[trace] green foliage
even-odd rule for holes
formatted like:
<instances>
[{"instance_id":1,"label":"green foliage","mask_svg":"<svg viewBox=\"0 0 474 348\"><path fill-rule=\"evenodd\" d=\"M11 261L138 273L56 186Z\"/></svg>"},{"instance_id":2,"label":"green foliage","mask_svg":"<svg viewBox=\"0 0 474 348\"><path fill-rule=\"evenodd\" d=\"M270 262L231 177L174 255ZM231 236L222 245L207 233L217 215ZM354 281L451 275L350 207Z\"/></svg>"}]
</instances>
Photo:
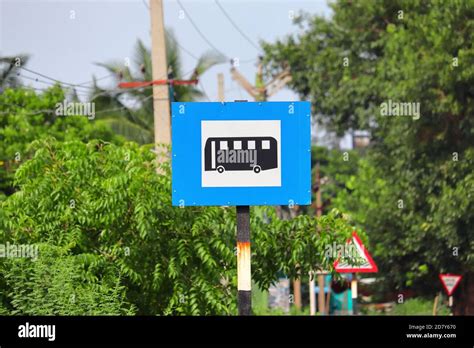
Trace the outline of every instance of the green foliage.
<instances>
[{"instance_id":1,"label":"green foliage","mask_svg":"<svg viewBox=\"0 0 474 348\"><path fill-rule=\"evenodd\" d=\"M433 315L433 300L427 300L420 298L413 298L405 301L401 304L396 304L393 309L389 314L392 315ZM437 311L437 315L450 315L450 310L448 306L442 305L438 305Z\"/></svg>"},{"instance_id":2,"label":"green foliage","mask_svg":"<svg viewBox=\"0 0 474 348\"><path fill-rule=\"evenodd\" d=\"M33 90L27 88L17 89L6 89L0 95L0 191L10 195L14 190L12 182L14 173L18 166L31 156L28 146L32 141L48 137L54 137L59 140L70 140L75 139L86 142L92 139L99 139L121 143L120 139L101 121L93 120L79 116L70 116L66 117L56 116L54 111L57 103L61 103L64 99L64 91L58 86L47 89L43 94L38 94Z\"/></svg>"},{"instance_id":3,"label":"green foliage","mask_svg":"<svg viewBox=\"0 0 474 348\"><path fill-rule=\"evenodd\" d=\"M338 207L333 204L333 201L341 190L346 190L350 192L353 189L347 184L350 178L357 173L359 162L359 155L357 151L351 150L343 151L335 149L331 150L327 148L318 146L313 146L311 156L312 178L316 178L316 163L319 163L320 167L321 192L322 198L323 214L329 213L333 208ZM313 187L313 196L312 201L316 202L316 187ZM317 185L315 181L313 185Z\"/></svg>"},{"instance_id":4,"label":"green foliage","mask_svg":"<svg viewBox=\"0 0 474 348\"><path fill-rule=\"evenodd\" d=\"M472 227L474 223L474 179L472 174L474 149L474 88L474 7L472 1L383 1L361 0L357 1L336 1L331 6L334 12L331 18L302 16L296 20L305 29L296 36L264 46L268 73L274 73L289 65L294 76L290 86L304 98L311 99L317 120L340 134L350 130L365 129L371 132L372 138L368 156L359 162L358 174L349 177L333 202L341 211L348 212L368 233L374 246L373 253L386 282L385 286L391 290L409 286L424 293L434 293L437 274L445 271L465 274L474 272L474 248ZM420 118L406 117L389 117L381 115L381 103L390 101L420 103Z\"/></svg>"},{"instance_id":5,"label":"green foliage","mask_svg":"<svg viewBox=\"0 0 474 348\"><path fill-rule=\"evenodd\" d=\"M404 316L402 315L414 316L418 315L431 316L433 315L433 307L434 303L433 299L427 299L420 297L415 298L411 298L406 300L401 304L395 303L391 309L387 310L378 310L370 306L361 308L361 313L365 315L387 315ZM439 301L437 307L436 315L440 315L443 316L450 315L451 311L449 307L446 304Z\"/></svg>"},{"instance_id":6,"label":"green foliage","mask_svg":"<svg viewBox=\"0 0 474 348\"><path fill-rule=\"evenodd\" d=\"M39 247L38 259L7 259L1 263L1 272L5 277L5 287L10 292L5 295L8 299L9 313L16 315L132 315L135 311L124 299L125 294L124 287L120 283L119 270L111 264L108 268L98 264L84 268L83 255L72 255L64 248L44 244Z\"/></svg>"},{"instance_id":7,"label":"green foliage","mask_svg":"<svg viewBox=\"0 0 474 348\"><path fill-rule=\"evenodd\" d=\"M256 252L252 256L256 264L252 270L253 276L258 286L263 289L267 289L275 280L278 272L282 272L289 278L298 278L300 274L307 274L310 270L323 269L332 270L335 259L331 257L326 257L325 253L328 245L339 244L344 245L346 241L351 235L353 228L338 211L334 210L318 219L307 215L301 215L289 220L281 220L277 218L274 208L260 208L263 214L259 214L258 209L254 209L255 213L251 219L253 248ZM366 235L362 233L363 238Z\"/></svg>"},{"instance_id":8,"label":"green foliage","mask_svg":"<svg viewBox=\"0 0 474 348\"><path fill-rule=\"evenodd\" d=\"M275 308L273 309L269 308L268 297L268 291L263 291L257 286L252 286L252 311L253 315L262 316L290 315L309 315L310 310L308 306L300 310L298 310L294 305L290 306L289 313L285 313L281 308Z\"/></svg>"},{"instance_id":9,"label":"green foliage","mask_svg":"<svg viewBox=\"0 0 474 348\"><path fill-rule=\"evenodd\" d=\"M232 314L236 312L235 295L236 277L235 230L235 207L171 207L170 169L168 162L160 166L160 173L156 174L156 158L150 147L129 143L119 146L95 140L86 144L79 141L59 142L53 139L35 141L31 146L36 152L32 159L22 164L16 173L15 180L20 189L1 203L0 239L19 244L44 243L68 252L57 258L57 269L67 269L72 263L90 271L85 273L92 283L101 281L98 275L112 274L110 284L92 298L103 298L107 304L109 291L115 294L112 311L122 310L129 312L126 302L132 304L138 314L185 314L189 315ZM353 229L339 212L333 211L319 220L306 216L284 221L278 219L272 207L251 209L252 253L252 267L253 279L260 288L265 289L277 279L278 272L283 272L291 278L317 268L331 269L334 259L324 256L325 245L335 243L344 244ZM8 297L3 297L3 308L15 307L12 283L6 283ZM4 267L0 278L10 279L15 268ZM49 287L38 279L24 288ZM122 289L126 294L124 302L120 296ZM43 274L41 269L34 269L39 274ZM47 259L40 264L49 264Z\"/></svg>"},{"instance_id":10,"label":"green foliage","mask_svg":"<svg viewBox=\"0 0 474 348\"><path fill-rule=\"evenodd\" d=\"M474 269L474 244L470 227L474 223L473 210L474 178L472 172L474 165L474 149L465 151L462 159L455 161L449 158L435 162L426 162L424 170L402 171L396 176L388 175L384 167L374 167L369 160L363 160L357 176L352 177L347 184L353 187L352 193L343 192L338 196L335 204L344 210L353 212L352 217L371 232L371 243L375 246L373 253L379 263L379 267L390 276L385 286L391 288L402 288L408 286L413 286L421 291L432 293L437 289L427 284L438 283L437 274L443 272L460 272Z\"/></svg>"}]
</instances>

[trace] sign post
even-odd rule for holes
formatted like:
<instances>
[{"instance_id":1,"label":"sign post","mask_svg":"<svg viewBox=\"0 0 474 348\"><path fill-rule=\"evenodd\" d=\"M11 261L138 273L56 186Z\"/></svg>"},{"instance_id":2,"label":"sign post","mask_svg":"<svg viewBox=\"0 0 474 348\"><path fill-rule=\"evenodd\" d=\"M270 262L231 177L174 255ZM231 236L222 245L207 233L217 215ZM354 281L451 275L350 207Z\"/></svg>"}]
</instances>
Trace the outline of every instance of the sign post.
<instances>
[{"instance_id":1,"label":"sign post","mask_svg":"<svg viewBox=\"0 0 474 348\"><path fill-rule=\"evenodd\" d=\"M172 205L183 208L187 206L236 206L237 220L237 263L238 285L238 315L251 315L251 262L249 205L311 205L311 160L310 102L175 102L172 105Z\"/></svg>"},{"instance_id":2,"label":"sign post","mask_svg":"<svg viewBox=\"0 0 474 348\"><path fill-rule=\"evenodd\" d=\"M453 307L453 297L452 295L459 284L462 278L462 276L461 275L449 274L440 274L439 277L448 296L448 304L452 311Z\"/></svg>"},{"instance_id":3,"label":"sign post","mask_svg":"<svg viewBox=\"0 0 474 348\"><path fill-rule=\"evenodd\" d=\"M250 223L249 206L236 206L237 218L237 266L238 288L238 315L251 315L251 259L250 236Z\"/></svg>"},{"instance_id":4,"label":"sign post","mask_svg":"<svg viewBox=\"0 0 474 348\"><path fill-rule=\"evenodd\" d=\"M354 271L354 273L352 273L351 288L351 292L353 312L354 315L358 315L357 299L358 295L358 290L357 275Z\"/></svg>"}]
</instances>

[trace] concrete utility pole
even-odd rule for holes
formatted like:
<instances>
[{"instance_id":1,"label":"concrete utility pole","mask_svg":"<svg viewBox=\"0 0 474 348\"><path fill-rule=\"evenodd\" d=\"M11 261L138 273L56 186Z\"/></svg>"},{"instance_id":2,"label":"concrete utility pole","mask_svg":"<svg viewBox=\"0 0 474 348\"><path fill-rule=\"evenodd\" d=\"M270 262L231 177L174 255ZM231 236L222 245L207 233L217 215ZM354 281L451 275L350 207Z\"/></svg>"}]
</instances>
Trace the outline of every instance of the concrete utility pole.
<instances>
[{"instance_id":1,"label":"concrete utility pole","mask_svg":"<svg viewBox=\"0 0 474 348\"><path fill-rule=\"evenodd\" d=\"M162 0L150 0L152 51L152 76L154 81L168 78L168 70L166 56L166 52L165 35L163 15L163 5ZM171 144L170 110L169 99L169 94L168 83L161 85L153 85L154 128L155 142L155 147L159 155L158 143L167 145ZM158 156L159 160L161 156Z\"/></svg>"},{"instance_id":2,"label":"concrete utility pole","mask_svg":"<svg viewBox=\"0 0 474 348\"><path fill-rule=\"evenodd\" d=\"M219 102L223 102L225 101L224 90L224 77L223 73L219 73L217 76L218 80L218 100Z\"/></svg>"}]
</instances>

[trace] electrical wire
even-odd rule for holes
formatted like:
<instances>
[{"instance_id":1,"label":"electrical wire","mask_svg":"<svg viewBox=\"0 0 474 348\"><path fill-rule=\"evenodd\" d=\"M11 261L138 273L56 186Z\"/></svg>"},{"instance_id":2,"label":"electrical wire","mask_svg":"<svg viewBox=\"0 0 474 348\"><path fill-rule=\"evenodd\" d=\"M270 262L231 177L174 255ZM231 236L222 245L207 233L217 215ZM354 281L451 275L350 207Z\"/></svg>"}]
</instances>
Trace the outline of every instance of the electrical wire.
<instances>
[{"instance_id":1,"label":"electrical wire","mask_svg":"<svg viewBox=\"0 0 474 348\"><path fill-rule=\"evenodd\" d=\"M209 40L207 38L202 32L196 24L185 8L182 4L180 0L176 0L188 18L190 22L196 31L207 44L216 51L227 59L229 59L229 57L220 50Z\"/></svg>"},{"instance_id":2,"label":"electrical wire","mask_svg":"<svg viewBox=\"0 0 474 348\"><path fill-rule=\"evenodd\" d=\"M204 95L209 102L211 101L211 100L208 95L201 82L199 80L199 83L198 83L203 92Z\"/></svg>"},{"instance_id":3,"label":"electrical wire","mask_svg":"<svg viewBox=\"0 0 474 348\"><path fill-rule=\"evenodd\" d=\"M80 83L79 82L78 86L82 86L86 84L93 83L95 81L100 81L110 77L117 76L115 73L111 73L111 74L106 75L99 78L98 78Z\"/></svg>"},{"instance_id":4,"label":"electrical wire","mask_svg":"<svg viewBox=\"0 0 474 348\"><path fill-rule=\"evenodd\" d=\"M77 84L74 84L66 82L53 78L49 76L32 70L24 67L20 67L21 69L31 73L42 77L47 79L61 84L69 86L76 87L84 88L93 89L92 87L81 86Z\"/></svg>"},{"instance_id":5,"label":"electrical wire","mask_svg":"<svg viewBox=\"0 0 474 348\"><path fill-rule=\"evenodd\" d=\"M197 61L199 61L199 58L189 50L183 46L176 40L174 40L174 41L178 47L186 53L191 57L195 59ZM170 34L166 31L165 30L166 35L167 35L169 40L171 41L173 39Z\"/></svg>"},{"instance_id":6,"label":"electrical wire","mask_svg":"<svg viewBox=\"0 0 474 348\"><path fill-rule=\"evenodd\" d=\"M49 86L53 86L57 83L51 83L53 82L43 80L38 78L24 75L23 74L17 73L17 76L19 76L24 79L30 80L36 82L48 85ZM81 90L82 92L86 92L85 90ZM81 88L85 88L87 87L83 87ZM73 87L68 87L71 88Z\"/></svg>"},{"instance_id":7,"label":"electrical wire","mask_svg":"<svg viewBox=\"0 0 474 348\"><path fill-rule=\"evenodd\" d=\"M236 30L255 48L260 52L261 52L261 48L256 44L244 33L230 16L225 10L219 2L220 1L216 0L215 1L216 4L224 15Z\"/></svg>"},{"instance_id":8,"label":"electrical wire","mask_svg":"<svg viewBox=\"0 0 474 348\"><path fill-rule=\"evenodd\" d=\"M38 110L35 110L25 114L28 115L35 115L39 113L55 113L57 109L42 109ZM116 107L102 110L95 112L95 114L99 114L101 113L120 110L125 109L129 109L131 108L126 106L122 106L120 107ZM139 102L143 102L151 98L154 95L151 95L144 98L137 98L134 104L132 105L134 106ZM14 107L22 107L19 105L17 105L4 102L0 102L0 106L2 105L6 105ZM0 114L10 114L13 112L11 111L2 111ZM169 100L166 98L160 98L158 99L154 99L157 100Z\"/></svg>"}]
</instances>

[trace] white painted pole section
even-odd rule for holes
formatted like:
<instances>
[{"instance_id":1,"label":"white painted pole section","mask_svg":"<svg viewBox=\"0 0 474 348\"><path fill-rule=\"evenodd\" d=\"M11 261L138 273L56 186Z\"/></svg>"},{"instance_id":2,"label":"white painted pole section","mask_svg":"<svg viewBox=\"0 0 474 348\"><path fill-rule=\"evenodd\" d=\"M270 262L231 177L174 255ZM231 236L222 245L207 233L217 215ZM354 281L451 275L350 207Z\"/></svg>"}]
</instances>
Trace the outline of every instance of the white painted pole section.
<instances>
[{"instance_id":1,"label":"white painted pole section","mask_svg":"<svg viewBox=\"0 0 474 348\"><path fill-rule=\"evenodd\" d=\"M354 278L351 282L351 287L352 299L356 299L358 297L358 293L357 280L355 279Z\"/></svg>"},{"instance_id":2,"label":"white painted pole section","mask_svg":"<svg viewBox=\"0 0 474 348\"><path fill-rule=\"evenodd\" d=\"M313 271L309 272L310 280L310 285L309 283L310 290L309 288L310 296L310 315L314 316L316 313L316 307L315 288L315 281Z\"/></svg>"},{"instance_id":3,"label":"white painted pole section","mask_svg":"<svg viewBox=\"0 0 474 348\"><path fill-rule=\"evenodd\" d=\"M238 290L243 291L251 291L251 259L250 242L238 242L237 268L238 286Z\"/></svg>"}]
</instances>

